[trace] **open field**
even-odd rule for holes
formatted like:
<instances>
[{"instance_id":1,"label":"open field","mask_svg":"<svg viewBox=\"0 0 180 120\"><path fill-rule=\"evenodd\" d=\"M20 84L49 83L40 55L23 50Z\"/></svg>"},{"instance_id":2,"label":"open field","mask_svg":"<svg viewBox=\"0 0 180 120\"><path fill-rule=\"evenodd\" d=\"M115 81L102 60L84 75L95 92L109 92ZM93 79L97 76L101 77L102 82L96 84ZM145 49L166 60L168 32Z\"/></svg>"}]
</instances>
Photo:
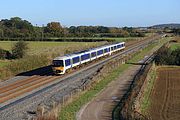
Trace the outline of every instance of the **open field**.
<instances>
[{"instance_id":1,"label":"open field","mask_svg":"<svg viewBox=\"0 0 180 120\"><path fill-rule=\"evenodd\" d=\"M96 47L104 44L107 42L28 42L29 49L28 51L28 55L37 55L44 54L51 57L60 56L66 54L74 52L72 51L77 51L93 47ZM0 48L10 51L13 45L16 41L0 41ZM0 60L0 68L6 65L11 62L7 60Z\"/></svg>"},{"instance_id":2,"label":"open field","mask_svg":"<svg viewBox=\"0 0 180 120\"><path fill-rule=\"evenodd\" d=\"M29 52L31 53L35 52L39 52L39 50L41 51L45 51L44 49L46 48L48 52L49 47L51 49L53 47L66 47L79 46L83 45L81 46L95 45L99 45L97 44L101 45L102 43L106 43L104 42L53 42L55 41L50 42L46 42L42 41L44 42L36 41L28 41L30 48ZM11 50L11 49L13 45L13 43L18 42L16 41L0 41L0 48L2 48L6 50ZM118 42L127 41L135 39L139 39L135 37L127 37L125 38L107 38L110 39L114 39Z\"/></svg>"},{"instance_id":3,"label":"open field","mask_svg":"<svg viewBox=\"0 0 180 120\"><path fill-rule=\"evenodd\" d=\"M153 120L179 120L180 118L180 86L180 67L161 67L157 69L157 79L156 79L154 88L152 92L151 98L151 102L150 106L149 115L152 119Z\"/></svg>"},{"instance_id":4,"label":"open field","mask_svg":"<svg viewBox=\"0 0 180 120\"><path fill-rule=\"evenodd\" d=\"M101 45L102 45L106 42L36 42L32 41L34 42L26 42L29 43L29 47L28 54L32 55L37 54L41 54L45 53L46 54L50 54L55 53L64 54L65 51L70 50L68 51L73 50L77 50L85 48L93 47ZM11 50L11 49L13 45L16 41L0 41L0 48L7 50Z\"/></svg>"},{"instance_id":5,"label":"open field","mask_svg":"<svg viewBox=\"0 0 180 120\"><path fill-rule=\"evenodd\" d=\"M13 60L13 62L9 60L0 60L0 71L4 71L2 72L0 72L0 82L1 80L5 80L8 78L21 72L23 72L38 68L45 66L51 63L52 59L57 56L61 56L65 54L71 53L75 51L78 51L83 50L89 48L96 47L104 44L107 42L28 42L29 44L28 43L29 48L28 53L29 56L24 57L23 59ZM10 41L0 41L0 48L7 49L5 50L10 50L14 42ZM7 68L9 69L6 69ZM10 74L7 74L8 73Z\"/></svg>"}]
</instances>

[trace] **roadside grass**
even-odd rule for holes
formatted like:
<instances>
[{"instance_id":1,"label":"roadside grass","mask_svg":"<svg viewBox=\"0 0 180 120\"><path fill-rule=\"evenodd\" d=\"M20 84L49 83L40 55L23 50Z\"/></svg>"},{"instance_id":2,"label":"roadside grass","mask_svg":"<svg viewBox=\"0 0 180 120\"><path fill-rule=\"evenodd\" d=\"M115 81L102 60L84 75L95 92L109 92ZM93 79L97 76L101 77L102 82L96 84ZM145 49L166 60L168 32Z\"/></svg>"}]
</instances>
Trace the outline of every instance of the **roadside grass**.
<instances>
[{"instance_id":1,"label":"roadside grass","mask_svg":"<svg viewBox=\"0 0 180 120\"><path fill-rule=\"evenodd\" d=\"M133 65L130 64L122 64L124 65L119 65L121 66L113 70L107 75L102 79L101 79L99 83L95 84L90 90L83 92L80 96L75 98L72 102L67 105L62 107L59 115L59 119L62 120L75 120L76 118L76 114L84 104L85 104L91 100L102 90L111 82L113 81L129 67ZM154 43L155 44L150 45L141 51L142 52L136 53L136 54L132 59L127 62L137 62L142 59L144 58L144 56L148 54L150 50L156 46L158 46L163 43L158 44Z\"/></svg>"},{"instance_id":2,"label":"roadside grass","mask_svg":"<svg viewBox=\"0 0 180 120\"><path fill-rule=\"evenodd\" d=\"M143 115L147 115L147 111L150 106L151 103L150 98L151 93L154 85L157 74L156 73L156 67L154 64L153 67L150 72L149 71L148 78L149 78L147 83L146 88L144 91L142 100L140 104L140 110Z\"/></svg>"}]
</instances>

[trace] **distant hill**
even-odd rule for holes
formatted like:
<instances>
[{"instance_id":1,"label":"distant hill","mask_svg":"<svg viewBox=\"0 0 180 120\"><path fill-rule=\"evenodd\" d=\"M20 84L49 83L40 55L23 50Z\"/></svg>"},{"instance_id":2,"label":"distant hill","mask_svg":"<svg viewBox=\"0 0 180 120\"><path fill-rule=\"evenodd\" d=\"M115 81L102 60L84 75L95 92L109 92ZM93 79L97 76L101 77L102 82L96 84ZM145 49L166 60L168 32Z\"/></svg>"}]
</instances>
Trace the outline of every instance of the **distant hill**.
<instances>
[{"instance_id":1,"label":"distant hill","mask_svg":"<svg viewBox=\"0 0 180 120\"><path fill-rule=\"evenodd\" d=\"M180 28L180 24L176 24L175 23L171 24L162 24L151 26L153 28L160 28L161 29L167 27L172 29L173 28Z\"/></svg>"}]
</instances>

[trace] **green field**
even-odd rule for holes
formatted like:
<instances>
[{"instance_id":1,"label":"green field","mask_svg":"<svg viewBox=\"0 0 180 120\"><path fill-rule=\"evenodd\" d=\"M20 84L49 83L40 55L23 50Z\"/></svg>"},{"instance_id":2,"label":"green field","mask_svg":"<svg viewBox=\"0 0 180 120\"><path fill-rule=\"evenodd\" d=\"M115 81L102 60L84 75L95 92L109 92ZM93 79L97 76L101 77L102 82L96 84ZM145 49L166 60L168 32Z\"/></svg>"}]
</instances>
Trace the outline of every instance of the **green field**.
<instances>
[{"instance_id":1,"label":"green field","mask_svg":"<svg viewBox=\"0 0 180 120\"><path fill-rule=\"evenodd\" d=\"M173 45L172 43L170 47L171 49L172 50L177 50L175 49L180 48L180 43L173 43Z\"/></svg>"},{"instance_id":2,"label":"green field","mask_svg":"<svg viewBox=\"0 0 180 120\"><path fill-rule=\"evenodd\" d=\"M37 55L44 54L51 57L60 56L61 56L68 53L72 53L74 51L78 51L83 50L89 48L96 47L104 44L107 42L28 42L28 47L29 47L28 51L28 55ZM10 51L14 43L16 43L16 41L0 41L0 48ZM0 60L0 68L12 62L9 61L7 60Z\"/></svg>"},{"instance_id":3,"label":"green field","mask_svg":"<svg viewBox=\"0 0 180 120\"><path fill-rule=\"evenodd\" d=\"M57 53L61 55L65 53L65 51L70 50L68 51L75 50L79 50L88 48L93 47L100 46L98 45L102 45L106 42L27 42L29 47L28 54L32 55L35 54L44 54L42 53L48 54ZM0 41L0 48L7 50L11 50L11 49L13 45L16 41Z\"/></svg>"},{"instance_id":4,"label":"green field","mask_svg":"<svg viewBox=\"0 0 180 120\"><path fill-rule=\"evenodd\" d=\"M70 52L74 50L80 50L89 48L98 46L102 45L107 42L44 42L34 41L30 41L32 42L27 42L29 43L29 47L28 54L32 55L37 54L41 54L43 53L48 54L57 53L57 52L61 55L65 53L65 51L70 51ZM11 50L12 47L15 42L16 44L16 41L0 41L0 48L7 50ZM128 37L126 38L107 38L110 39L115 39L117 42L126 41L138 39L139 38L133 37Z\"/></svg>"}]
</instances>

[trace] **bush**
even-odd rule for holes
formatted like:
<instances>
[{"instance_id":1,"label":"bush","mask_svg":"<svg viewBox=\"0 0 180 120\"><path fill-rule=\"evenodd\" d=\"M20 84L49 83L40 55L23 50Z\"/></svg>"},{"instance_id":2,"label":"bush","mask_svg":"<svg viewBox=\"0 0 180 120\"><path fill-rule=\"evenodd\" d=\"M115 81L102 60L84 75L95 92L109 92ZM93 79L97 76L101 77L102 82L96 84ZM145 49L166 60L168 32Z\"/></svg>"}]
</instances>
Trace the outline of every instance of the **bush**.
<instances>
[{"instance_id":1,"label":"bush","mask_svg":"<svg viewBox=\"0 0 180 120\"><path fill-rule=\"evenodd\" d=\"M162 46L162 48L158 50L157 55L155 57L155 63L158 65L180 65L180 48L177 49L173 51L169 48L164 46L163 48Z\"/></svg>"},{"instance_id":2,"label":"bush","mask_svg":"<svg viewBox=\"0 0 180 120\"><path fill-rule=\"evenodd\" d=\"M174 59L174 64L180 66L180 48L177 49L172 52L172 55Z\"/></svg>"},{"instance_id":3,"label":"bush","mask_svg":"<svg viewBox=\"0 0 180 120\"><path fill-rule=\"evenodd\" d=\"M11 57L11 53L8 51L4 50L0 48L0 59L10 59Z\"/></svg>"},{"instance_id":4,"label":"bush","mask_svg":"<svg viewBox=\"0 0 180 120\"><path fill-rule=\"evenodd\" d=\"M18 41L20 42L15 43L12 49L12 54L13 58L16 58L14 59L18 58L17 59L22 58L25 56L28 48L28 43L27 43L23 41Z\"/></svg>"}]
</instances>

